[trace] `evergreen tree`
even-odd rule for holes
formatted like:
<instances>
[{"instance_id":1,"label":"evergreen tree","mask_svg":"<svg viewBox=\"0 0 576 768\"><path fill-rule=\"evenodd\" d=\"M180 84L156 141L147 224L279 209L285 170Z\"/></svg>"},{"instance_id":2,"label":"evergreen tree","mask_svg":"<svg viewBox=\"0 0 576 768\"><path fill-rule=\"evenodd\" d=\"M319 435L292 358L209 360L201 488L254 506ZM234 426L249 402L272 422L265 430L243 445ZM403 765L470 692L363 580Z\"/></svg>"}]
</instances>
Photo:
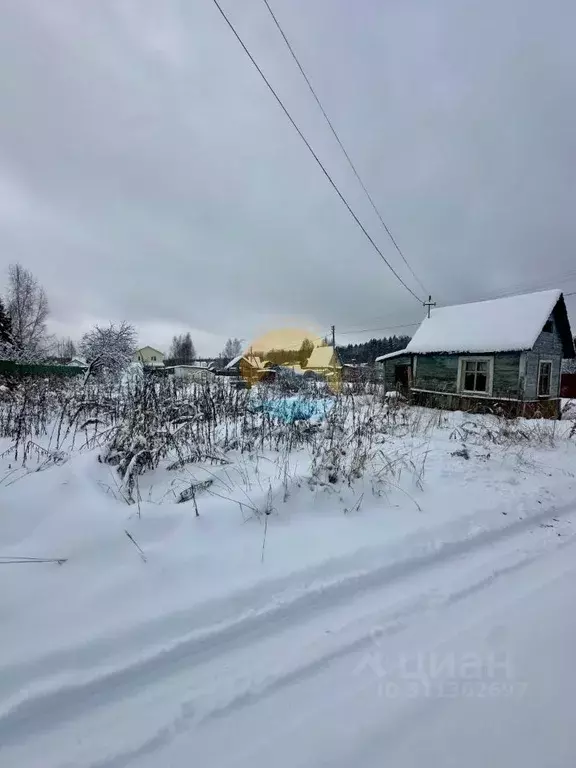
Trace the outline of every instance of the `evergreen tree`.
<instances>
[{"instance_id":1,"label":"evergreen tree","mask_svg":"<svg viewBox=\"0 0 576 768\"><path fill-rule=\"evenodd\" d=\"M13 345L11 320L5 308L1 298L0 299L0 345Z\"/></svg>"},{"instance_id":2,"label":"evergreen tree","mask_svg":"<svg viewBox=\"0 0 576 768\"><path fill-rule=\"evenodd\" d=\"M309 358L311 354L314 349L314 343L309 339L307 338L302 341L302 343L298 352L298 362L300 363L301 367L305 367Z\"/></svg>"},{"instance_id":3,"label":"evergreen tree","mask_svg":"<svg viewBox=\"0 0 576 768\"><path fill-rule=\"evenodd\" d=\"M355 344L351 344L338 348L339 355L342 362L360 364L364 363L369 364L373 363L377 357L386 354L404 349L410 340L410 336L402 336L398 337L394 336L381 339L374 338L365 343Z\"/></svg>"}]
</instances>

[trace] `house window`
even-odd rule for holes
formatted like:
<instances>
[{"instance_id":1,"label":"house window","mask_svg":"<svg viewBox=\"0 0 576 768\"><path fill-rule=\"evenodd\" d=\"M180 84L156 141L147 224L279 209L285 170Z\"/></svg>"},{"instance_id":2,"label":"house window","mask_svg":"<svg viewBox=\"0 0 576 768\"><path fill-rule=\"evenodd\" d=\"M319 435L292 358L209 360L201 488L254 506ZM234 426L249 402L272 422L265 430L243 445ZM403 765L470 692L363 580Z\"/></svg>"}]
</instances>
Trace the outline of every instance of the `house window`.
<instances>
[{"instance_id":1,"label":"house window","mask_svg":"<svg viewBox=\"0 0 576 768\"><path fill-rule=\"evenodd\" d=\"M552 365L551 361L540 361L539 365L538 380L538 396L543 397L550 396L551 390L551 377Z\"/></svg>"},{"instance_id":2,"label":"house window","mask_svg":"<svg viewBox=\"0 0 576 768\"><path fill-rule=\"evenodd\" d=\"M492 387L492 364L493 362L491 358L462 358L460 361L460 391L473 394L490 394Z\"/></svg>"},{"instance_id":3,"label":"house window","mask_svg":"<svg viewBox=\"0 0 576 768\"><path fill-rule=\"evenodd\" d=\"M543 331L547 333L552 333L554 329L553 322L551 319L547 320L545 324L544 323Z\"/></svg>"},{"instance_id":4,"label":"house window","mask_svg":"<svg viewBox=\"0 0 576 768\"><path fill-rule=\"evenodd\" d=\"M151 356L151 361L155 361L154 362L157 360L156 356L152 355L154 356Z\"/></svg>"}]
</instances>

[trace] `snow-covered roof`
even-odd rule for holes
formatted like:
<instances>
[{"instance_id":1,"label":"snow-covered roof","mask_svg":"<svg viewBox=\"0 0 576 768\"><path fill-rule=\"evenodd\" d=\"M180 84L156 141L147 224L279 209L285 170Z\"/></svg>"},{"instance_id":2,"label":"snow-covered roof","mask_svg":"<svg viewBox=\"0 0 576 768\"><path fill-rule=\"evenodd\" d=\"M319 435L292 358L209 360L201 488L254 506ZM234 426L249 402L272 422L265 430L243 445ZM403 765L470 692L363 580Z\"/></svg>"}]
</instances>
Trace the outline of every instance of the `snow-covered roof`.
<instances>
[{"instance_id":1,"label":"snow-covered roof","mask_svg":"<svg viewBox=\"0 0 576 768\"><path fill-rule=\"evenodd\" d=\"M432 309L430 318L424 320L407 346L405 351L409 353L481 353L528 350L533 347L546 321L552 313L562 294L560 290L548 290L539 292L459 305Z\"/></svg>"},{"instance_id":2,"label":"snow-covered roof","mask_svg":"<svg viewBox=\"0 0 576 768\"><path fill-rule=\"evenodd\" d=\"M262 369L263 367L263 363L259 358L246 356L244 354L240 354L228 363L225 367L225 369L230 369L235 367L241 360L245 360L249 365L255 368Z\"/></svg>"},{"instance_id":3,"label":"snow-covered roof","mask_svg":"<svg viewBox=\"0 0 576 768\"><path fill-rule=\"evenodd\" d=\"M241 354L231 360L225 367L225 370L228 369L234 368L239 362L242 358L244 354Z\"/></svg>"},{"instance_id":4,"label":"snow-covered roof","mask_svg":"<svg viewBox=\"0 0 576 768\"><path fill-rule=\"evenodd\" d=\"M74 356L70 361L69 363L66 363L70 366L83 366L88 367L86 360L82 357L78 356Z\"/></svg>"},{"instance_id":5,"label":"snow-covered roof","mask_svg":"<svg viewBox=\"0 0 576 768\"><path fill-rule=\"evenodd\" d=\"M301 365L297 364L286 363L276 366L275 369L280 375L288 375L291 373L299 375L303 375L306 369L302 369Z\"/></svg>"},{"instance_id":6,"label":"snow-covered roof","mask_svg":"<svg viewBox=\"0 0 576 768\"><path fill-rule=\"evenodd\" d=\"M145 352L152 352L163 357L164 357L164 353L150 346L145 346L136 350L136 354L139 354Z\"/></svg>"},{"instance_id":7,"label":"snow-covered roof","mask_svg":"<svg viewBox=\"0 0 576 768\"><path fill-rule=\"evenodd\" d=\"M399 350L377 357L375 361L380 362L389 359L405 355L410 354L405 347L405 349Z\"/></svg>"},{"instance_id":8,"label":"snow-covered roof","mask_svg":"<svg viewBox=\"0 0 576 768\"><path fill-rule=\"evenodd\" d=\"M340 366L337 356L335 362L333 359L335 352L334 348L330 346L324 346L320 347L315 347L312 351L306 365L307 368L321 368L340 367Z\"/></svg>"}]
</instances>

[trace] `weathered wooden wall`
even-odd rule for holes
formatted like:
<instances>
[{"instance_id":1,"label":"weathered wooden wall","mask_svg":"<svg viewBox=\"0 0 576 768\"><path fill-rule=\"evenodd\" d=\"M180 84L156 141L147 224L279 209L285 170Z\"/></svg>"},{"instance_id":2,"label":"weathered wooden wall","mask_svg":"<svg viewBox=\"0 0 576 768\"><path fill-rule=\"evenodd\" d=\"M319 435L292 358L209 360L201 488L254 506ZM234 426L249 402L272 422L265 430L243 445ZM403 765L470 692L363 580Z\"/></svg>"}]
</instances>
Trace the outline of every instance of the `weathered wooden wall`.
<instances>
[{"instance_id":1,"label":"weathered wooden wall","mask_svg":"<svg viewBox=\"0 0 576 768\"><path fill-rule=\"evenodd\" d=\"M526 352L525 399L530 400L537 399L538 376L539 360L552 360L552 372L550 398L560 397L561 368L563 353L562 341L555 322L553 333L541 331L532 351Z\"/></svg>"},{"instance_id":2,"label":"weathered wooden wall","mask_svg":"<svg viewBox=\"0 0 576 768\"><path fill-rule=\"evenodd\" d=\"M505 398L522 398L522 393L519 385L520 363L520 353L516 352L512 353L498 353L494 355L493 396Z\"/></svg>"},{"instance_id":3,"label":"weathered wooden wall","mask_svg":"<svg viewBox=\"0 0 576 768\"><path fill-rule=\"evenodd\" d=\"M467 355L431 355L418 357L414 379L414 388L433 391L457 393L459 358ZM494 358L493 379L493 389L492 396L497 397L510 397L514 398L519 396L519 367L520 353L497 353L489 356Z\"/></svg>"},{"instance_id":4,"label":"weathered wooden wall","mask_svg":"<svg viewBox=\"0 0 576 768\"><path fill-rule=\"evenodd\" d=\"M498 414L510 418L521 416L528 418L560 418L560 399L543 399L538 401L526 402L519 400L502 399L485 397L474 397L455 394L441 394L424 392L416 390L412 393L413 404L450 410L459 410L470 413L489 413Z\"/></svg>"},{"instance_id":5,"label":"weathered wooden wall","mask_svg":"<svg viewBox=\"0 0 576 768\"><path fill-rule=\"evenodd\" d=\"M411 365L411 355L402 355L404 356L395 357L381 362L380 365L384 377L386 389L391 390L395 389L395 366Z\"/></svg>"},{"instance_id":6,"label":"weathered wooden wall","mask_svg":"<svg viewBox=\"0 0 576 768\"><path fill-rule=\"evenodd\" d=\"M415 388L441 392L457 392L458 363L459 355L429 355L427 356L417 356L416 370L413 380L413 387Z\"/></svg>"}]
</instances>

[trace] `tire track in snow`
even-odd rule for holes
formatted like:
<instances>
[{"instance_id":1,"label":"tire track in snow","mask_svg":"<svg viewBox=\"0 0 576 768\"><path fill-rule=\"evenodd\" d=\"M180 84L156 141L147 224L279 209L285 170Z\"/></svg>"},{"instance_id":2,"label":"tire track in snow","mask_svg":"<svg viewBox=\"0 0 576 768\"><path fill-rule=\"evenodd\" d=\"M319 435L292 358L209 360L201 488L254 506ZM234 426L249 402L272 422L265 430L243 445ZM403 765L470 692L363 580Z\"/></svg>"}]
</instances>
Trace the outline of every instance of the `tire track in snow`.
<instances>
[{"instance_id":1,"label":"tire track in snow","mask_svg":"<svg viewBox=\"0 0 576 768\"><path fill-rule=\"evenodd\" d=\"M12 704L0 714L0 743L4 746L28 739L32 733L46 731L95 709L130 698L139 690L171 676L179 675L214 658L252 643L279 634L284 630L341 606L359 596L382 589L440 563L448 563L457 558L514 536L551 518L565 516L574 510L571 505L557 509L544 511L518 520L501 528L486 530L465 539L441 544L429 543L424 552L409 559L386 564L378 568L313 587L286 603L275 603L244 615L232 622L215 626L203 632L195 633L126 666L110 670L78 683L39 691Z\"/></svg>"},{"instance_id":2,"label":"tire track in snow","mask_svg":"<svg viewBox=\"0 0 576 768\"><path fill-rule=\"evenodd\" d=\"M347 656L371 647L374 643L374 634L371 630L350 641L343 643L307 662L268 679L239 693L224 704L213 708L203 714L199 714L194 701L182 702L180 715L136 748L89 764L88 768L126 768L141 758L148 757L169 744L180 733L187 731L193 725L197 726L233 714L240 709L256 704L264 699L321 671L332 663ZM538 552L519 559L516 563L494 570L491 575L448 595L439 601L432 596L414 601L405 609L390 614L385 626L379 628L379 638L389 638L403 631L409 625L405 620L422 613L432 606L437 609L454 604L489 587L503 577L522 570L539 559L542 553ZM557 545L559 549L574 541L572 537ZM388 672L393 671L394 667L389 667Z\"/></svg>"},{"instance_id":3,"label":"tire track in snow","mask_svg":"<svg viewBox=\"0 0 576 768\"><path fill-rule=\"evenodd\" d=\"M178 642L182 642L210 628L216 628L229 624L233 614L238 622L272 607L281 600L286 604L295 602L301 595L341 581L341 574L359 575L379 569L383 559L389 566L406 560L408 552L410 559L433 552L438 539L448 542L467 540L473 531L481 530L487 521L493 523L495 518L500 523L506 523L499 510L482 510L456 520L450 520L437 526L410 533L383 549L368 545L357 551L287 575L256 583L225 596L218 596L196 604L190 609L178 610L136 623L116 632L111 636L98 637L82 643L59 648L36 658L4 666L0 665L0 673L5 691L12 689L15 695L33 680L37 680L36 690L40 692L49 689L53 682L64 688L79 678L94 676L95 666L99 667L99 675L131 663L134 647L146 647L150 655L161 653ZM523 510L525 525L563 513L561 508L536 513L530 517L530 511ZM509 521L506 525L492 525L489 530L499 530L510 527ZM52 670L52 680L46 679L40 683L47 670ZM514 511L509 509L505 514L512 515Z\"/></svg>"}]
</instances>

